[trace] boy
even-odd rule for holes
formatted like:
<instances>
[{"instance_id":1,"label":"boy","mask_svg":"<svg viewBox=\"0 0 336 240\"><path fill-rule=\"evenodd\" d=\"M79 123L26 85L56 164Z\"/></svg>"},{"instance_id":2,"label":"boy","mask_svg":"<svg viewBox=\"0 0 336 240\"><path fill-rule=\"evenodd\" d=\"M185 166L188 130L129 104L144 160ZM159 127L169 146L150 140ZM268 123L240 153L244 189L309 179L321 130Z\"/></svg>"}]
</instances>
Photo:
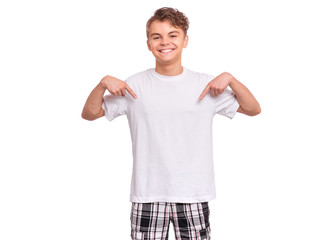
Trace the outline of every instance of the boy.
<instances>
[{"instance_id":1,"label":"boy","mask_svg":"<svg viewBox=\"0 0 336 240\"><path fill-rule=\"evenodd\" d=\"M232 118L237 111L246 115L253 116L260 113L260 106L248 89L230 74L225 72L215 78L209 75L192 71L182 66L181 61L182 49L187 47L188 41L187 33L189 22L186 16L175 8L162 8L157 10L147 23L147 46L154 56L156 61L156 67L136 74L123 81L111 76L105 76L89 95L83 110L82 117L88 120L93 120L105 116L110 121L121 115L126 114L128 119L131 134L133 157L133 168L130 199L132 205L130 217L131 223L131 239L168 239L169 221L173 222L176 240L189 239L198 240L210 239L211 233L209 219L210 212L208 201L215 199L215 188L212 149L212 124L213 116L217 113ZM111 93L103 96L106 89ZM228 90L228 85L233 90Z\"/></svg>"}]
</instances>

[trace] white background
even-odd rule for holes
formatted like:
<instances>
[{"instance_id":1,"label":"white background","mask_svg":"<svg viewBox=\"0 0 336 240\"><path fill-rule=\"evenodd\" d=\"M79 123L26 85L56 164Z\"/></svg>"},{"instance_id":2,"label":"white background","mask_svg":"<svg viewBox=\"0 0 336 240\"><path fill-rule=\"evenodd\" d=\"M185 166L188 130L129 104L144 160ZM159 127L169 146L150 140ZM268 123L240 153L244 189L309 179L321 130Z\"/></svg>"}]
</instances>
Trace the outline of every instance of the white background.
<instances>
[{"instance_id":1,"label":"white background","mask_svg":"<svg viewBox=\"0 0 336 240\"><path fill-rule=\"evenodd\" d=\"M215 75L228 71L249 88L261 105L262 113L254 118L238 114L232 120L219 115L214 116L213 131L217 198L209 203L212 240L257 240L336 240L336 209L335 98L334 90L336 60L335 9L330 1L238 1L127 1L2 1L0 5L0 68L1 139L0 192L0 240L43 240L130 239L130 208L129 195L132 164L131 142L126 115L109 122L104 118L91 122L81 119L81 112L87 96L106 74L125 79L130 75L154 66L154 59L146 46L145 23L158 7L168 6L177 8L186 14L190 20L189 43L183 54L183 65L190 69ZM170 224L170 239L174 239L173 228Z\"/></svg>"}]
</instances>

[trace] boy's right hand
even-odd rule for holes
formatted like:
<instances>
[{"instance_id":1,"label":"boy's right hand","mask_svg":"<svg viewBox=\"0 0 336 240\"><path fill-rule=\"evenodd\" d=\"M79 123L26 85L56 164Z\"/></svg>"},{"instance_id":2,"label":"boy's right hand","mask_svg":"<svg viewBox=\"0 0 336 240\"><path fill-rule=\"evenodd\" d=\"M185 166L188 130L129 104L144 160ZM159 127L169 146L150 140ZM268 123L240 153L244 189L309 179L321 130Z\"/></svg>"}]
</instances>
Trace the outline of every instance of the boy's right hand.
<instances>
[{"instance_id":1,"label":"boy's right hand","mask_svg":"<svg viewBox=\"0 0 336 240\"><path fill-rule=\"evenodd\" d=\"M137 97L136 95L126 82L114 77L107 75L101 80L100 85L104 88L108 90L112 95L117 96L125 96L126 94L126 90L132 95L135 100Z\"/></svg>"}]
</instances>

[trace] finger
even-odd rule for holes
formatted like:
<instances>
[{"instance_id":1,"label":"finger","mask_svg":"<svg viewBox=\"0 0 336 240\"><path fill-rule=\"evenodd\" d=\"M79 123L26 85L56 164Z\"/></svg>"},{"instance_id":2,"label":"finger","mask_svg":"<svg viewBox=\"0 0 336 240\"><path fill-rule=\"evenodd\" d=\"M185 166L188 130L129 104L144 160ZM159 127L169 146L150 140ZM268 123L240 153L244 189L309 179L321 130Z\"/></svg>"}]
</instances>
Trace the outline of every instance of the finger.
<instances>
[{"instance_id":1,"label":"finger","mask_svg":"<svg viewBox=\"0 0 336 240\"><path fill-rule=\"evenodd\" d=\"M208 85L203 91L201 95L200 96L201 101L203 98L208 92L210 88L210 85Z\"/></svg>"},{"instance_id":2,"label":"finger","mask_svg":"<svg viewBox=\"0 0 336 240\"><path fill-rule=\"evenodd\" d=\"M210 89L210 93L214 98L216 96L215 89Z\"/></svg>"},{"instance_id":3,"label":"finger","mask_svg":"<svg viewBox=\"0 0 336 240\"><path fill-rule=\"evenodd\" d=\"M126 86L125 87L128 92L132 95L135 100L137 97L133 90L126 84Z\"/></svg>"},{"instance_id":4,"label":"finger","mask_svg":"<svg viewBox=\"0 0 336 240\"><path fill-rule=\"evenodd\" d=\"M120 90L122 91L122 96L125 96L126 94L126 93L125 89Z\"/></svg>"},{"instance_id":5,"label":"finger","mask_svg":"<svg viewBox=\"0 0 336 240\"><path fill-rule=\"evenodd\" d=\"M108 91L114 96L118 96L118 92L114 91Z\"/></svg>"}]
</instances>

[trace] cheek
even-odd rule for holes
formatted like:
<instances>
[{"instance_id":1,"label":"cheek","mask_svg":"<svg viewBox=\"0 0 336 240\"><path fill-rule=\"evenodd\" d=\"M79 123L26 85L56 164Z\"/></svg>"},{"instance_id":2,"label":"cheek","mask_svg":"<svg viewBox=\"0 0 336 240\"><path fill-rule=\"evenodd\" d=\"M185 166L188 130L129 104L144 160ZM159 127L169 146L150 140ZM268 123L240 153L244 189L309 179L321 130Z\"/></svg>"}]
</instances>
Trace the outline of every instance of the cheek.
<instances>
[{"instance_id":1,"label":"cheek","mask_svg":"<svg viewBox=\"0 0 336 240\"><path fill-rule=\"evenodd\" d=\"M149 50L152 51L154 48L155 50L155 46L153 46L153 44L149 42L147 44Z\"/></svg>"}]
</instances>

